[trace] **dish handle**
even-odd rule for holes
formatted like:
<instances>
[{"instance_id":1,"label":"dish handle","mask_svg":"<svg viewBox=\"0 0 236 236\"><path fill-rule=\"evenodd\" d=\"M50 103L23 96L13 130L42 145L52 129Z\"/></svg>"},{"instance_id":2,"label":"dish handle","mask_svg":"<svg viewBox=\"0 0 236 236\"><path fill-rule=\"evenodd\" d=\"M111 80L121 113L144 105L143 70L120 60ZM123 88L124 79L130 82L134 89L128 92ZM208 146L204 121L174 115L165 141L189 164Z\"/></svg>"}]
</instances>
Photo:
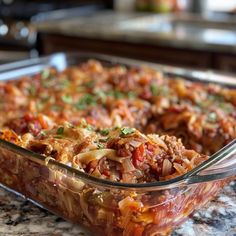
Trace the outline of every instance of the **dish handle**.
<instances>
[{"instance_id":1,"label":"dish handle","mask_svg":"<svg viewBox=\"0 0 236 236\"><path fill-rule=\"evenodd\" d=\"M236 139L234 139L234 140L223 148L221 149L210 157L209 159L186 174L185 175L186 180L188 184L192 184L197 183L206 182L224 179L228 178L233 180L236 176Z\"/></svg>"}]
</instances>

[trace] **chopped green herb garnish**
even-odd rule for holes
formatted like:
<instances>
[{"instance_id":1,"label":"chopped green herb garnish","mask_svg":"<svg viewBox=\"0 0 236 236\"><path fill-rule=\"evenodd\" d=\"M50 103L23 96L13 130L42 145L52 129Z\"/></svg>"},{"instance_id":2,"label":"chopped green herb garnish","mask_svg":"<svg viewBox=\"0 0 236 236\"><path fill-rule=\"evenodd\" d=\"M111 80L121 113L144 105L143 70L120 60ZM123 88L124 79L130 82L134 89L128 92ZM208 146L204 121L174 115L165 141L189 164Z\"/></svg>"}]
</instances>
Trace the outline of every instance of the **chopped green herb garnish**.
<instances>
[{"instance_id":1,"label":"chopped green herb garnish","mask_svg":"<svg viewBox=\"0 0 236 236\"><path fill-rule=\"evenodd\" d=\"M59 127L57 130L56 134L58 135L62 135L64 132L64 127Z\"/></svg>"},{"instance_id":2,"label":"chopped green herb garnish","mask_svg":"<svg viewBox=\"0 0 236 236\"><path fill-rule=\"evenodd\" d=\"M84 128L90 131L94 131L95 130L93 126L87 123L86 119L82 118L84 119L81 119L81 122L78 127Z\"/></svg>"},{"instance_id":3,"label":"chopped green herb garnish","mask_svg":"<svg viewBox=\"0 0 236 236\"><path fill-rule=\"evenodd\" d=\"M118 91L113 91L113 96L117 99L124 98L124 94Z\"/></svg>"},{"instance_id":4,"label":"chopped green herb garnish","mask_svg":"<svg viewBox=\"0 0 236 236\"><path fill-rule=\"evenodd\" d=\"M211 122L215 122L217 118L217 116L215 112L211 112L208 116L208 121Z\"/></svg>"},{"instance_id":5,"label":"chopped green herb garnish","mask_svg":"<svg viewBox=\"0 0 236 236\"><path fill-rule=\"evenodd\" d=\"M83 101L88 105L96 105L96 97L92 95L87 94L87 96L86 94L83 98Z\"/></svg>"},{"instance_id":6,"label":"chopped green herb garnish","mask_svg":"<svg viewBox=\"0 0 236 236\"><path fill-rule=\"evenodd\" d=\"M97 101L97 100L96 96L88 94L85 94L75 105L77 109L83 110L84 109L88 106L96 105Z\"/></svg>"},{"instance_id":7,"label":"chopped green herb garnish","mask_svg":"<svg viewBox=\"0 0 236 236\"><path fill-rule=\"evenodd\" d=\"M57 111L61 111L61 109L63 108L58 105L52 105L51 108L52 110Z\"/></svg>"},{"instance_id":8,"label":"chopped green herb garnish","mask_svg":"<svg viewBox=\"0 0 236 236\"><path fill-rule=\"evenodd\" d=\"M104 147L104 145L100 143L98 143L97 146L99 149L103 149Z\"/></svg>"},{"instance_id":9,"label":"chopped green herb garnish","mask_svg":"<svg viewBox=\"0 0 236 236\"><path fill-rule=\"evenodd\" d=\"M36 106L37 111L39 111L43 109L44 107L44 105L42 103L38 102L37 101Z\"/></svg>"},{"instance_id":10,"label":"chopped green herb garnish","mask_svg":"<svg viewBox=\"0 0 236 236\"><path fill-rule=\"evenodd\" d=\"M46 132L43 130L41 130L40 133L40 135L45 136L46 136Z\"/></svg>"},{"instance_id":11,"label":"chopped green herb garnish","mask_svg":"<svg viewBox=\"0 0 236 236\"><path fill-rule=\"evenodd\" d=\"M76 88L76 90L79 94L80 93L85 91L85 87L84 86L80 86Z\"/></svg>"},{"instance_id":12,"label":"chopped green herb garnish","mask_svg":"<svg viewBox=\"0 0 236 236\"><path fill-rule=\"evenodd\" d=\"M222 109L224 109L226 104L224 103L219 103L219 107Z\"/></svg>"},{"instance_id":13,"label":"chopped green herb garnish","mask_svg":"<svg viewBox=\"0 0 236 236\"><path fill-rule=\"evenodd\" d=\"M107 95L106 94L104 91L98 91L96 94L97 98L102 100L101 101L103 104L106 100Z\"/></svg>"},{"instance_id":14,"label":"chopped green herb garnish","mask_svg":"<svg viewBox=\"0 0 236 236\"><path fill-rule=\"evenodd\" d=\"M32 86L28 88L29 93L31 96L35 96L36 94L36 87L32 85Z\"/></svg>"},{"instance_id":15,"label":"chopped green herb garnish","mask_svg":"<svg viewBox=\"0 0 236 236\"><path fill-rule=\"evenodd\" d=\"M47 103L50 99L49 95L48 97L42 97L41 100L42 103Z\"/></svg>"},{"instance_id":16,"label":"chopped green herb garnish","mask_svg":"<svg viewBox=\"0 0 236 236\"><path fill-rule=\"evenodd\" d=\"M94 127L90 125L87 125L86 129L90 131L94 131Z\"/></svg>"},{"instance_id":17,"label":"chopped green herb garnish","mask_svg":"<svg viewBox=\"0 0 236 236\"><path fill-rule=\"evenodd\" d=\"M70 85L70 81L66 79L65 79L60 82L60 86L64 88L64 87L68 87Z\"/></svg>"},{"instance_id":18,"label":"chopped green herb garnish","mask_svg":"<svg viewBox=\"0 0 236 236\"><path fill-rule=\"evenodd\" d=\"M106 101L106 97L108 96L113 97L117 99L120 99L126 97L130 98L134 98L138 96L137 95L135 92L131 91L127 93L125 93L118 91L108 91L106 92L102 91L98 91L96 94L97 98L99 99L99 98L104 102Z\"/></svg>"},{"instance_id":19,"label":"chopped green herb garnish","mask_svg":"<svg viewBox=\"0 0 236 236\"><path fill-rule=\"evenodd\" d=\"M89 88L93 88L95 84L95 81L93 80L91 80L84 84L85 87Z\"/></svg>"},{"instance_id":20,"label":"chopped green herb garnish","mask_svg":"<svg viewBox=\"0 0 236 236\"><path fill-rule=\"evenodd\" d=\"M71 104L73 102L73 98L69 95L64 94L64 96L63 94L61 98L64 103Z\"/></svg>"},{"instance_id":21,"label":"chopped green herb garnish","mask_svg":"<svg viewBox=\"0 0 236 236\"><path fill-rule=\"evenodd\" d=\"M44 80L42 83L43 87L45 88L49 88L53 86L53 85L52 81L48 80Z\"/></svg>"},{"instance_id":22,"label":"chopped green herb garnish","mask_svg":"<svg viewBox=\"0 0 236 236\"><path fill-rule=\"evenodd\" d=\"M113 97L117 99L124 98L125 97L124 93L120 92L121 91L117 91L113 90L115 91L109 91L108 90L107 95Z\"/></svg>"},{"instance_id":23,"label":"chopped green herb garnish","mask_svg":"<svg viewBox=\"0 0 236 236\"><path fill-rule=\"evenodd\" d=\"M76 106L76 108L80 110L84 110L86 107L86 105L82 103L77 103Z\"/></svg>"},{"instance_id":24,"label":"chopped green herb garnish","mask_svg":"<svg viewBox=\"0 0 236 236\"><path fill-rule=\"evenodd\" d=\"M160 90L159 94L160 92L160 95L168 95L169 91L168 87L161 87Z\"/></svg>"},{"instance_id":25,"label":"chopped green herb garnish","mask_svg":"<svg viewBox=\"0 0 236 236\"><path fill-rule=\"evenodd\" d=\"M135 92L131 91L129 92L128 93L128 98L136 98L137 96L137 94Z\"/></svg>"},{"instance_id":26,"label":"chopped green herb garnish","mask_svg":"<svg viewBox=\"0 0 236 236\"><path fill-rule=\"evenodd\" d=\"M163 95L167 95L169 91L167 87L159 87L155 84L151 84L150 86L150 90L153 96Z\"/></svg>"},{"instance_id":27,"label":"chopped green herb garnish","mask_svg":"<svg viewBox=\"0 0 236 236\"><path fill-rule=\"evenodd\" d=\"M121 129L121 135L123 136L128 135L134 133L134 129L133 128L125 127Z\"/></svg>"},{"instance_id":28,"label":"chopped green herb garnish","mask_svg":"<svg viewBox=\"0 0 236 236\"><path fill-rule=\"evenodd\" d=\"M103 129L105 130L101 130L99 131L101 135L105 136L109 134L109 130L107 129Z\"/></svg>"},{"instance_id":29,"label":"chopped green herb garnish","mask_svg":"<svg viewBox=\"0 0 236 236\"><path fill-rule=\"evenodd\" d=\"M50 75L50 69L47 69L43 70L43 71L41 75L42 79L47 79Z\"/></svg>"},{"instance_id":30,"label":"chopped green herb garnish","mask_svg":"<svg viewBox=\"0 0 236 236\"><path fill-rule=\"evenodd\" d=\"M204 100L196 102L196 105L202 110L208 110L206 109L212 105L212 101L208 100Z\"/></svg>"},{"instance_id":31,"label":"chopped green herb garnish","mask_svg":"<svg viewBox=\"0 0 236 236\"><path fill-rule=\"evenodd\" d=\"M206 102L202 101L200 102L196 102L196 105L201 108L207 107L206 106Z\"/></svg>"},{"instance_id":32,"label":"chopped green herb garnish","mask_svg":"<svg viewBox=\"0 0 236 236\"><path fill-rule=\"evenodd\" d=\"M105 143L106 142L109 140L109 137L103 139L99 139L99 142Z\"/></svg>"},{"instance_id":33,"label":"chopped green herb garnish","mask_svg":"<svg viewBox=\"0 0 236 236\"><path fill-rule=\"evenodd\" d=\"M219 106L224 112L229 113L230 113L234 111L234 106L232 104L228 103L222 103L224 102L220 103L219 102Z\"/></svg>"},{"instance_id":34,"label":"chopped green herb garnish","mask_svg":"<svg viewBox=\"0 0 236 236\"><path fill-rule=\"evenodd\" d=\"M223 102L225 100L224 97L218 94L213 94L209 95L208 99L215 102Z\"/></svg>"},{"instance_id":35,"label":"chopped green herb garnish","mask_svg":"<svg viewBox=\"0 0 236 236\"><path fill-rule=\"evenodd\" d=\"M150 90L153 96L159 95L158 94L158 89L157 85L153 84L150 85Z\"/></svg>"}]
</instances>

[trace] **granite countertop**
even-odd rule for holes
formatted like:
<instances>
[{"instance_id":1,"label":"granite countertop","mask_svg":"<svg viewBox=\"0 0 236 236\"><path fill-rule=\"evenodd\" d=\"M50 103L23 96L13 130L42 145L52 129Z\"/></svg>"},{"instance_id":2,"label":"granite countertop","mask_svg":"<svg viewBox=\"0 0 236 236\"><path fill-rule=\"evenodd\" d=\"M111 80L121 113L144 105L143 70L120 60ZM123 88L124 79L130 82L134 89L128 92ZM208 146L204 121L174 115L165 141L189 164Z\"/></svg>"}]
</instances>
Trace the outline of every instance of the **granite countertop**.
<instances>
[{"instance_id":1,"label":"granite countertop","mask_svg":"<svg viewBox=\"0 0 236 236\"><path fill-rule=\"evenodd\" d=\"M62 20L37 23L34 24L40 33L53 33L70 36L90 38L123 42L140 43L146 42L146 44L168 46L179 48L185 48L210 51L231 52L236 52L236 23L235 19L229 18L230 19L203 18L192 15L178 15L174 14L168 15L161 15L142 13L121 13L109 11L104 11L95 14Z\"/></svg>"},{"instance_id":2,"label":"granite countertop","mask_svg":"<svg viewBox=\"0 0 236 236\"><path fill-rule=\"evenodd\" d=\"M0 187L0 236L14 236L18 235L29 236L33 235L46 236L89 236L88 232L85 231L79 227L68 222L36 206L22 198L8 192ZM177 230L171 236L236 236L236 182L232 182L229 186L225 187L221 194L220 194L203 208L197 212Z\"/></svg>"}]
</instances>

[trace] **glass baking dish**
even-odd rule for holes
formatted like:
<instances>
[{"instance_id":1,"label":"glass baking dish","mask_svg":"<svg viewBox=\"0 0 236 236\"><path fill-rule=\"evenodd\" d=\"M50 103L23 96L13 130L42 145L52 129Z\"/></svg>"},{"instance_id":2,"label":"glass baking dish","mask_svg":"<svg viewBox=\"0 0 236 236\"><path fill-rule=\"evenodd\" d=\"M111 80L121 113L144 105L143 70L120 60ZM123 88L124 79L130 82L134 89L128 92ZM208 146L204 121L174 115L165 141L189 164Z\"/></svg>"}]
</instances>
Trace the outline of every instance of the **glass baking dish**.
<instances>
[{"instance_id":1,"label":"glass baking dish","mask_svg":"<svg viewBox=\"0 0 236 236\"><path fill-rule=\"evenodd\" d=\"M88 229L96 235L115 235L134 236L168 235L176 227L186 220L191 213L202 206L218 193L222 187L234 179L236 172L235 152L225 150L224 155L219 151L207 162L184 175L174 179L160 182L139 184L115 183L93 177L56 161L32 152L0 139L0 184L15 192L24 196L38 205L73 222L77 223ZM22 76L35 74L48 67L55 67L60 71L69 66L78 64L92 58L100 61L107 66L111 66L115 64L121 64L127 66L137 66L144 64L157 69L169 75L177 76L196 81L221 83L223 86L236 87L236 81L233 77L209 72L194 71L120 58L93 54L83 54L69 55L61 53L47 57L0 66L0 80L7 80L16 79ZM220 163L215 163L215 159L223 159Z\"/></svg>"}]
</instances>

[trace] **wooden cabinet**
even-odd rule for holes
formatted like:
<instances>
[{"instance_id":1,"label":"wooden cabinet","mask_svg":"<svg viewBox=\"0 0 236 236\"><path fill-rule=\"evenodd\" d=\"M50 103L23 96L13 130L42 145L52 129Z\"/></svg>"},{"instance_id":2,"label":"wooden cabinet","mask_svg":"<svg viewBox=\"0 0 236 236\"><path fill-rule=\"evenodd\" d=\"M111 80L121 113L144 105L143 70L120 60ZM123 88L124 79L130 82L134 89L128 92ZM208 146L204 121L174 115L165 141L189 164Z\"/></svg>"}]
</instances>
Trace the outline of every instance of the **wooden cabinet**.
<instances>
[{"instance_id":1,"label":"wooden cabinet","mask_svg":"<svg viewBox=\"0 0 236 236\"><path fill-rule=\"evenodd\" d=\"M215 67L220 70L224 71L228 71L236 73L236 55L229 55L221 54L223 55L218 54L220 55L215 55L214 62L215 60Z\"/></svg>"},{"instance_id":2,"label":"wooden cabinet","mask_svg":"<svg viewBox=\"0 0 236 236\"><path fill-rule=\"evenodd\" d=\"M189 49L172 47L151 45L147 43L132 43L104 40L90 39L53 34L41 34L39 38L39 46L42 54L48 54L61 51L73 52L77 51L84 52L84 51L100 53L125 57L150 61L154 62L192 68L211 69L209 68L225 71L232 71L236 72L236 55L224 55L220 53L197 50L191 50Z\"/></svg>"}]
</instances>

